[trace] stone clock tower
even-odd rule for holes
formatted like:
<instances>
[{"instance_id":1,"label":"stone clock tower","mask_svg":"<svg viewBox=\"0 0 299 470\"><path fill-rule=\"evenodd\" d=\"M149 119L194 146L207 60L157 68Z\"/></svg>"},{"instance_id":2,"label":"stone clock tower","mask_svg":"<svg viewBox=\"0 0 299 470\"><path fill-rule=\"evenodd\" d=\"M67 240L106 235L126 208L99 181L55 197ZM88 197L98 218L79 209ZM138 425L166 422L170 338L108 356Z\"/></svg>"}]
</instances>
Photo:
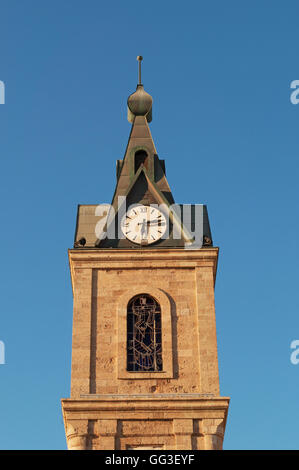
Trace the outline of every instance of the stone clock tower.
<instances>
[{"instance_id":1,"label":"stone clock tower","mask_svg":"<svg viewBox=\"0 0 299 470\"><path fill-rule=\"evenodd\" d=\"M220 395L219 387L214 292L218 255L218 248L213 246L206 206L176 204L167 180L164 160L159 159L149 128L152 115L152 99L141 83L141 57L139 57L139 81L136 91L128 98L128 120L133 124L123 160L117 160L116 186L111 205L80 205L78 209L74 248L69 250L69 258L74 299L71 388L71 398L61 399L68 449L141 449L222 449L229 399Z\"/></svg>"}]
</instances>

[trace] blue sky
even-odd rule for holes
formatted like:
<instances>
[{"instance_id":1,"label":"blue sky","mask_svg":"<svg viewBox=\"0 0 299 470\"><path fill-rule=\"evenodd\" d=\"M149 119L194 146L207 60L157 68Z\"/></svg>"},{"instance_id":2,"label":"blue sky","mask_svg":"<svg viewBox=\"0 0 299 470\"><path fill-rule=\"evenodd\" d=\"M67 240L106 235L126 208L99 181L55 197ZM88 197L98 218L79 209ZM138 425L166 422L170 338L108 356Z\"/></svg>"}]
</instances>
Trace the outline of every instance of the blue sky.
<instances>
[{"instance_id":1,"label":"blue sky","mask_svg":"<svg viewBox=\"0 0 299 470\"><path fill-rule=\"evenodd\" d=\"M290 363L290 342L299 338L298 295L298 183L299 107L290 103L290 82L299 78L298 55L298 2L268 1L156 1L146 2L54 0L50 2L2 0L0 4L0 78L6 85L6 104L0 105L1 211L0 338L6 346L6 365L0 365L0 449L66 449L59 398L69 396L72 322L72 296L67 253L73 242L77 204L111 202L115 184L115 160L123 157L130 130L126 117L126 97L135 90L137 79L136 55L143 54L143 84L154 99L152 133L160 158L165 158L168 179L177 203L206 203L208 207L214 242L221 249L216 287L216 311L221 387L222 395L232 397L224 445L225 449L298 449L298 401L299 367Z\"/></svg>"}]
</instances>

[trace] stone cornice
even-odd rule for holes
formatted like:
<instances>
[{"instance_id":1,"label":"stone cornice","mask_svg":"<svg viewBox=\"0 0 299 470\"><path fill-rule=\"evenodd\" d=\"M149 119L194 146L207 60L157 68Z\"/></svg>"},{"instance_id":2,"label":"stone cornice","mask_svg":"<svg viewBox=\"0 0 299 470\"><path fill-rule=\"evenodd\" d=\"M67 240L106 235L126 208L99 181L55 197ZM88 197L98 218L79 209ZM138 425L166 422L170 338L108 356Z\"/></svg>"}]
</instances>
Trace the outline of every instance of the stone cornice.
<instances>
[{"instance_id":1,"label":"stone cornice","mask_svg":"<svg viewBox=\"0 0 299 470\"><path fill-rule=\"evenodd\" d=\"M126 395L106 395L90 395L89 398L85 397L80 399L61 399L64 414L68 412L74 413L108 411L130 411L130 412L143 410L154 411L152 410L162 411L164 410L169 412L172 410L177 411L190 410L222 410L226 413L229 405L230 397L197 397L201 394L188 394L184 397L180 395L173 394L170 399L170 394L165 394L166 397L150 395L146 396Z\"/></svg>"},{"instance_id":2,"label":"stone cornice","mask_svg":"<svg viewBox=\"0 0 299 470\"><path fill-rule=\"evenodd\" d=\"M217 247L209 247L211 248L191 249L174 249L170 248L164 249L137 250L123 249L69 249L68 252L73 287L74 285L74 268L87 269L121 269L156 268L170 267L179 268L194 268L198 266L212 267L214 275L214 283L216 278L219 248Z\"/></svg>"},{"instance_id":3,"label":"stone cornice","mask_svg":"<svg viewBox=\"0 0 299 470\"><path fill-rule=\"evenodd\" d=\"M128 259L128 254L130 260L151 259L149 260L156 259L160 260L165 259L188 260L194 259L213 260L218 257L219 247L210 247L212 248L189 249L172 248L148 249L105 249L99 249L77 248L68 250L70 260L84 260L88 261L109 260L124 260Z\"/></svg>"}]
</instances>

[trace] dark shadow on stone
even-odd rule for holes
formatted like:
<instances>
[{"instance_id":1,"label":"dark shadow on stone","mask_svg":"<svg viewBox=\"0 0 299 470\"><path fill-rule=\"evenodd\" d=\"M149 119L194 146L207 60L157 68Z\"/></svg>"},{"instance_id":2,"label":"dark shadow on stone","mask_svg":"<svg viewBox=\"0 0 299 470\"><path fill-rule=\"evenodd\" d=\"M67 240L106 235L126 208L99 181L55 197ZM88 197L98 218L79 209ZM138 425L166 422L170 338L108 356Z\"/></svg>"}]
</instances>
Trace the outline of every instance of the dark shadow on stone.
<instances>
[{"instance_id":1,"label":"dark shadow on stone","mask_svg":"<svg viewBox=\"0 0 299 470\"><path fill-rule=\"evenodd\" d=\"M162 289L160 289L168 298L170 302L171 306L171 313L172 341L172 345L173 351L172 349L173 371L173 378L177 379L179 375L178 356L177 334L177 316L176 305L173 299L167 292ZM163 311L162 313L162 329L163 327Z\"/></svg>"},{"instance_id":2,"label":"dark shadow on stone","mask_svg":"<svg viewBox=\"0 0 299 470\"><path fill-rule=\"evenodd\" d=\"M97 270L92 270L92 297L91 302L92 306L91 317L91 328L90 351L90 393L96 394L96 367L97 345L97 309L98 305L97 298L98 273Z\"/></svg>"}]
</instances>

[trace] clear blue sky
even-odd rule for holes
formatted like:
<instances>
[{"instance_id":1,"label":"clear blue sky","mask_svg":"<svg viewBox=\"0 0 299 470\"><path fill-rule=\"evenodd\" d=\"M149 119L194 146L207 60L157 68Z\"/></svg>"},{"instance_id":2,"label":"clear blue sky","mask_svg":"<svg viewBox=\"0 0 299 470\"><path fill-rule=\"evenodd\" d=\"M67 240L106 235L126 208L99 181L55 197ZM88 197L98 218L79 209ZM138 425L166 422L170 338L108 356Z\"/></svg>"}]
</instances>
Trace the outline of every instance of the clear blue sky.
<instances>
[{"instance_id":1,"label":"clear blue sky","mask_svg":"<svg viewBox=\"0 0 299 470\"><path fill-rule=\"evenodd\" d=\"M177 203L207 203L215 244L221 248L216 286L216 314L222 396L232 396L224 445L225 449L298 449L298 401L299 367L290 363L290 342L299 338L298 265L298 187L299 107L290 103L290 82L299 78L298 46L299 34L299 6L297 1L169 1L64 1L1 0L0 5L0 79L6 84L6 105L0 105L1 211L0 338L6 345L6 365L0 365L0 449L66 449L59 398L69 396L72 322L72 295L67 253L73 242L77 204L110 202L115 184L115 160L123 157L130 130L126 117L126 98L135 89L137 78L136 55L143 54L143 83L154 99L152 132L160 158L166 158L167 176Z\"/></svg>"}]
</instances>

